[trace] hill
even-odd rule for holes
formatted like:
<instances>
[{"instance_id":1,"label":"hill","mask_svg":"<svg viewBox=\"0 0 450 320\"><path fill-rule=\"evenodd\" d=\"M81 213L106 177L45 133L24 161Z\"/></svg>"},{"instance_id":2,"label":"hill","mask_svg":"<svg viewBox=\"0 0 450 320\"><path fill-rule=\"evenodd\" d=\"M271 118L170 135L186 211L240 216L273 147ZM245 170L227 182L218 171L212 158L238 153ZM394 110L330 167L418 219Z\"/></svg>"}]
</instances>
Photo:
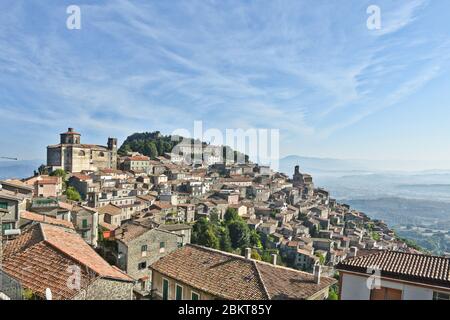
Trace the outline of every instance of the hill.
<instances>
[{"instance_id":1,"label":"hill","mask_svg":"<svg viewBox=\"0 0 450 320\"><path fill-rule=\"evenodd\" d=\"M179 143L194 145L194 143L201 145L203 150L209 146L208 143L198 140L179 136L163 135L158 131L153 132L135 133L127 137L119 149L118 154L122 156L126 155L129 152L138 152L153 159L159 156L162 156L167 153L171 153ZM222 148L222 155L225 160L226 155L234 155L234 160L236 160L239 155L244 157L245 161L248 162L248 156L234 150L227 146L218 146Z\"/></svg>"}]
</instances>

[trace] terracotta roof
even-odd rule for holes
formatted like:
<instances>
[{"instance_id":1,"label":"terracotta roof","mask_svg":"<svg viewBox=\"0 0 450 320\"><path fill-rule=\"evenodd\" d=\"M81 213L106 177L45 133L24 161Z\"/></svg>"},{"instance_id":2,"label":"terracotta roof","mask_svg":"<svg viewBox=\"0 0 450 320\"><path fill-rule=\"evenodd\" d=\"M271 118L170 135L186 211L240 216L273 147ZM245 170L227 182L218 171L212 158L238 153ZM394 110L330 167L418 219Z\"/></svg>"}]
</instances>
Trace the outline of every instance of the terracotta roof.
<instances>
[{"instance_id":1,"label":"terracotta roof","mask_svg":"<svg viewBox=\"0 0 450 320\"><path fill-rule=\"evenodd\" d=\"M6 179L8 180L3 180L2 179L1 184L8 185L15 187L21 188L22 189L33 190L33 188L22 181L17 179Z\"/></svg>"},{"instance_id":2,"label":"terracotta roof","mask_svg":"<svg viewBox=\"0 0 450 320\"><path fill-rule=\"evenodd\" d=\"M129 161L149 161L150 159L149 157L145 156L130 156L132 157L128 157L124 160Z\"/></svg>"},{"instance_id":3,"label":"terracotta roof","mask_svg":"<svg viewBox=\"0 0 450 320\"><path fill-rule=\"evenodd\" d=\"M335 279L322 276L320 284L316 284L312 274L249 259L239 256L204 247L189 244L184 247L173 252L153 264L150 268L164 275L175 279L197 289L208 293L216 297L233 300L256 300L279 299L307 299L321 290L335 283Z\"/></svg>"},{"instance_id":4,"label":"terracotta roof","mask_svg":"<svg viewBox=\"0 0 450 320\"><path fill-rule=\"evenodd\" d=\"M107 205L100 207L97 210L99 214L120 215L122 211L119 207L112 204L107 204Z\"/></svg>"},{"instance_id":5,"label":"terracotta roof","mask_svg":"<svg viewBox=\"0 0 450 320\"><path fill-rule=\"evenodd\" d=\"M27 211L21 211L20 215L21 219L25 219L30 221L41 222L54 225L66 227L72 229L74 228L72 222L60 219L58 219L40 214Z\"/></svg>"},{"instance_id":6,"label":"terracotta roof","mask_svg":"<svg viewBox=\"0 0 450 320\"><path fill-rule=\"evenodd\" d=\"M338 264L336 268L343 271L349 271L367 274L367 268L375 266L380 269L381 276L426 284L442 286L450 288L450 258L421 254L408 253L395 251L375 250L370 254L359 255L345 260Z\"/></svg>"},{"instance_id":7,"label":"terracotta roof","mask_svg":"<svg viewBox=\"0 0 450 320\"><path fill-rule=\"evenodd\" d=\"M72 176L80 180L85 181L90 180L91 178L90 176L78 173L72 173Z\"/></svg>"},{"instance_id":8,"label":"terracotta roof","mask_svg":"<svg viewBox=\"0 0 450 320\"><path fill-rule=\"evenodd\" d=\"M3 267L6 272L21 282L24 287L30 289L39 296L44 297L46 288L50 288L55 300L72 298L80 291L67 287L68 278L72 275L70 267L76 266L80 267L81 275L81 288L85 287L98 277L109 278L122 281L133 281L130 277L109 264L104 260L74 231L68 229L41 223L35 225L20 236L6 244L4 251Z\"/></svg>"}]
</instances>

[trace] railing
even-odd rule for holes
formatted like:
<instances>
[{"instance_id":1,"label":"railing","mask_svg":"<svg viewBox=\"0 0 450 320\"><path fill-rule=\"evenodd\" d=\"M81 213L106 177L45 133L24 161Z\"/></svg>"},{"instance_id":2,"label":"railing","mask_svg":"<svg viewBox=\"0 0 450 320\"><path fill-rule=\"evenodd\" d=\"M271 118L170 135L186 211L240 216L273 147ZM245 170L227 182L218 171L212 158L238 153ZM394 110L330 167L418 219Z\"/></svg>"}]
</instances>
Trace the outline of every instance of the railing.
<instances>
[{"instance_id":1,"label":"railing","mask_svg":"<svg viewBox=\"0 0 450 320\"><path fill-rule=\"evenodd\" d=\"M2 270L0 270L0 300L2 299L19 300L23 300L23 288L20 282L14 278L12 277Z\"/></svg>"}]
</instances>

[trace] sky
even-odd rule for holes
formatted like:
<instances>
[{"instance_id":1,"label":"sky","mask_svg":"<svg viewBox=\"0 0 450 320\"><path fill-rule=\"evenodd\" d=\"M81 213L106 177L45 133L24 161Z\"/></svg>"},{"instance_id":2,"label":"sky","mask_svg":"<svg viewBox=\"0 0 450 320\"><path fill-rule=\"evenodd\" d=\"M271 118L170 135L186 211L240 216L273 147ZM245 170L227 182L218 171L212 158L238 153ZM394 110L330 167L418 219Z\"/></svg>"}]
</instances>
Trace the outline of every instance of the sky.
<instances>
[{"instance_id":1,"label":"sky","mask_svg":"<svg viewBox=\"0 0 450 320\"><path fill-rule=\"evenodd\" d=\"M158 130L167 135L178 129L193 130L194 121L202 121L203 128L232 129L278 129L280 133L280 156L295 155L350 159L433 161L450 165L450 19L450 2L442 0L333 0L251 1L239 0L141 1L111 0L106 1L56 0L1 0L0 5L0 132L1 155L24 159L45 159L47 145L58 143L60 133L71 127L82 133L82 142L104 144L109 136L118 137L119 143L132 133ZM81 30L71 30L66 27L68 5L78 5L81 11ZM380 7L381 28L377 30L367 28L369 5Z\"/></svg>"}]
</instances>

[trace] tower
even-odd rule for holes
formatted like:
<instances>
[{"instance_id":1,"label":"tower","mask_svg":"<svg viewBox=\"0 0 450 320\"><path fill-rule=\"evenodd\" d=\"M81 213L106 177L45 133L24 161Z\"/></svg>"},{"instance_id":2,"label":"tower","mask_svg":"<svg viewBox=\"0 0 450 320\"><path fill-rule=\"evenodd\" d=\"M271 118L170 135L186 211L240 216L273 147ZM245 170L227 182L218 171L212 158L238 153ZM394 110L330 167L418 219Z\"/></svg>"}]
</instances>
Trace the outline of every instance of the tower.
<instances>
[{"instance_id":1,"label":"tower","mask_svg":"<svg viewBox=\"0 0 450 320\"><path fill-rule=\"evenodd\" d=\"M112 137L108 138L108 144L107 142L108 149L112 151L117 149L117 139L115 138L110 138Z\"/></svg>"},{"instance_id":2,"label":"tower","mask_svg":"<svg viewBox=\"0 0 450 320\"><path fill-rule=\"evenodd\" d=\"M81 134L77 132L75 132L73 128L68 128L68 131L60 134L60 143L63 144L80 144L80 138Z\"/></svg>"},{"instance_id":3,"label":"tower","mask_svg":"<svg viewBox=\"0 0 450 320\"><path fill-rule=\"evenodd\" d=\"M115 169L117 169L117 138L113 138L109 137L108 139L107 146L110 151L110 168Z\"/></svg>"}]
</instances>

